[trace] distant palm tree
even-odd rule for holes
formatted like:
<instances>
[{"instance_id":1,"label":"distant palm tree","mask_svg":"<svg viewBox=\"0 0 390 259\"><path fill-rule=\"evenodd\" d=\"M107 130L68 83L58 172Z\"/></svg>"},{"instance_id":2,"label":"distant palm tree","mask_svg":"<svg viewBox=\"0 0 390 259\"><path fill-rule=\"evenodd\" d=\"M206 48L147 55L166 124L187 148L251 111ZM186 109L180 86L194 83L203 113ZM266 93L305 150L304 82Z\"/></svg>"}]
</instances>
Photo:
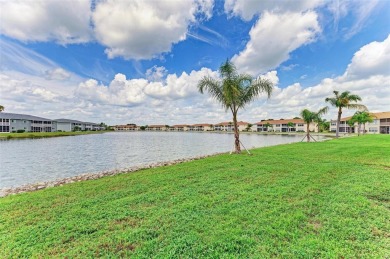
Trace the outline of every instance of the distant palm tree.
<instances>
[{"instance_id":1,"label":"distant palm tree","mask_svg":"<svg viewBox=\"0 0 390 259\"><path fill-rule=\"evenodd\" d=\"M267 123L263 125L264 128L265 126L268 133L268 128L271 127L272 128L273 127L268 121Z\"/></svg>"},{"instance_id":2,"label":"distant palm tree","mask_svg":"<svg viewBox=\"0 0 390 259\"><path fill-rule=\"evenodd\" d=\"M0 112L4 111L4 106L0 105Z\"/></svg>"},{"instance_id":3,"label":"distant palm tree","mask_svg":"<svg viewBox=\"0 0 390 259\"><path fill-rule=\"evenodd\" d=\"M355 120L352 118L346 121L347 125L348 123L349 129L349 133L352 133L352 130L355 124Z\"/></svg>"},{"instance_id":4,"label":"distant palm tree","mask_svg":"<svg viewBox=\"0 0 390 259\"><path fill-rule=\"evenodd\" d=\"M252 126L254 125L249 123L246 128L246 131L250 131Z\"/></svg>"},{"instance_id":5,"label":"distant palm tree","mask_svg":"<svg viewBox=\"0 0 390 259\"><path fill-rule=\"evenodd\" d=\"M343 108L352 109L367 110L366 106L360 104L355 103L357 102L362 100L360 96L351 94L348 90L340 94L339 95L339 91L333 91L334 95L334 97L330 97L325 99L325 101L330 103L333 106L338 108L338 114L336 126L336 136L338 139L339 135L339 127Z\"/></svg>"},{"instance_id":6,"label":"distant palm tree","mask_svg":"<svg viewBox=\"0 0 390 259\"><path fill-rule=\"evenodd\" d=\"M364 111L358 111L353 115L351 120L358 123L358 136L360 136L361 128L362 123L363 125L363 134L365 134L365 124L368 122L373 122L373 118L372 117L368 112Z\"/></svg>"},{"instance_id":7,"label":"distant palm tree","mask_svg":"<svg viewBox=\"0 0 390 259\"><path fill-rule=\"evenodd\" d=\"M310 142L310 123L311 123L315 121L328 111L328 107L324 107L317 112L314 112L310 111L307 109L302 110L300 114L302 118L307 125L306 135L307 141L308 142Z\"/></svg>"},{"instance_id":8,"label":"distant palm tree","mask_svg":"<svg viewBox=\"0 0 390 259\"><path fill-rule=\"evenodd\" d=\"M256 97L262 93L266 93L269 99L273 89L273 84L268 80L259 78L255 79L246 74L238 74L237 69L231 61L228 60L220 66L219 70L220 76L220 81L207 76L202 78L198 85L198 89L202 95L206 89L211 96L215 98L226 110L231 110L233 117L233 122L235 142L235 153L241 153L238 127L237 124L237 116L238 110L245 107L245 105L253 101Z\"/></svg>"},{"instance_id":9,"label":"distant palm tree","mask_svg":"<svg viewBox=\"0 0 390 259\"><path fill-rule=\"evenodd\" d=\"M290 122L287 123L288 130L290 133L290 128L292 128L296 125L294 123Z\"/></svg>"}]
</instances>

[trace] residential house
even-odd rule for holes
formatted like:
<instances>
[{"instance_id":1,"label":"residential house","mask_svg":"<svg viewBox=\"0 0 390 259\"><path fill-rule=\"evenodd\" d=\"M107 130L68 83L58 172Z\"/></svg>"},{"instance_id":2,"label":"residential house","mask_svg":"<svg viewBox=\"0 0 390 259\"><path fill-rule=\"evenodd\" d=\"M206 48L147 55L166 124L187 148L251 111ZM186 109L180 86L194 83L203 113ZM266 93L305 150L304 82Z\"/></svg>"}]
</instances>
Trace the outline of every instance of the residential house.
<instances>
[{"instance_id":1,"label":"residential house","mask_svg":"<svg viewBox=\"0 0 390 259\"><path fill-rule=\"evenodd\" d=\"M136 124L129 124L125 125L116 125L111 127L115 130L113 131L135 131L139 130L139 126L138 128Z\"/></svg>"},{"instance_id":2,"label":"residential house","mask_svg":"<svg viewBox=\"0 0 390 259\"><path fill-rule=\"evenodd\" d=\"M0 132L16 132L21 130L27 132L49 132L56 131L55 125L53 125L52 120L45 118L30 115L22 114L7 113L1 112L0 115Z\"/></svg>"},{"instance_id":3,"label":"residential house","mask_svg":"<svg viewBox=\"0 0 390 259\"><path fill-rule=\"evenodd\" d=\"M234 127L233 122L222 122L214 125L214 130L217 131L234 131ZM246 131L249 129L250 131L250 127L248 126L252 126L249 124L251 123L241 121L237 122L238 130L241 131Z\"/></svg>"},{"instance_id":4,"label":"residential house","mask_svg":"<svg viewBox=\"0 0 390 259\"><path fill-rule=\"evenodd\" d=\"M213 129L213 125L211 124L193 124L195 125L190 125L189 127L189 131L212 131Z\"/></svg>"},{"instance_id":5,"label":"residential house","mask_svg":"<svg viewBox=\"0 0 390 259\"><path fill-rule=\"evenodd\" d=\"M148 131L167 131L171 128L167 125L148 125L146 129Z\"/></svg>"},{"instance_id":6,"label":"residential house","mask_svg":"<svg viewBox=\"0 0 390 259\"><path fill-rule=\"evenodd\" d=\"M364 125L361 125L361 131L363 134L364 127L367 133L376 134L390 134L390 111L388 112L369 113L373 117L373 122L368 122ZM342 133L357 133L358 131L358 123L355 123L353 127L350 127L346 122L352 118L352 116L350 116L348 117L341 118L339 128L339 132ZM331 132L335 132L337 127L337 120L331 120L330 130Z\"/></svg>"},{"instance_id":7,"label":"residential house","mask_svg":"<svg viewBox=\"0 0 390 259\"><path fill-rule=\"evenodd\" d=\"M189 131L189 125L184 124L180 124L178 125L174 125L170 127L170 131Z\"/></svg>"},{"instance_id":8,"label":"residential house","mask_svg":"<svg viewBox=\"0 0 390 259\"><path fill-rule=\"evenodd\" d=\"M307 124L301 119L282 119L278 120L263 120L255 124L258 132L306 132L307 130ZM315 123L310 123L309 127L309 131L319 132L318 131L318 130ZM288 123L292 123L293 125L291 128Z\"/></svg>"}]
</instances>

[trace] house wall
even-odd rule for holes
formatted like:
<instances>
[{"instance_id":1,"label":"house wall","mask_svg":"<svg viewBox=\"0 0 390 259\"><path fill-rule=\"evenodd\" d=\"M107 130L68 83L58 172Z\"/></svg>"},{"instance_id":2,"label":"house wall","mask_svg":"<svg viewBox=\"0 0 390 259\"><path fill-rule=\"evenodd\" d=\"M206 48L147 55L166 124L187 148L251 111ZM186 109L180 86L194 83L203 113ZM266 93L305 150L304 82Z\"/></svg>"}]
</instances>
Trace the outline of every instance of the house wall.
<instances>
[{"instance_id":1,"label":"house wall","mask_svg":"<svg viewBox=\"0 0 390 259\"><path fill-rule=\"evenodd\" d=\"M57 121L56 126L58 132L59 130L67 132L72 131L71 123L69 122L58 122Z\"/></svg>"}]
</instances>

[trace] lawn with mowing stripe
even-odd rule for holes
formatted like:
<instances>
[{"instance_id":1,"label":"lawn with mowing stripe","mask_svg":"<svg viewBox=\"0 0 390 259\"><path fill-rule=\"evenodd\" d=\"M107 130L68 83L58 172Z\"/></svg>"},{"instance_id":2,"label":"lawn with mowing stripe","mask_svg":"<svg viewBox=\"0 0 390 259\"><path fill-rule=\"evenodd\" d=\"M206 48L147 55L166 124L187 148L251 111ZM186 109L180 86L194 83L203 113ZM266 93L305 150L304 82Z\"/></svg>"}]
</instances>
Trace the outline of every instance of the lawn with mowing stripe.
<instances>
[{"instance_id":1,"label":"lawn with mowing stripe","mask_svg":"<svg viewBox=\"0 0 390 259\"><path fill-rule=\"evenodd\" d=\"M0 258L17 257L124 257L147 258L153 257L174 258L248 258L291 257L306 258L387 258L390 254L390 136L380 135L368 135L314 143L300 143L255 149L252 156L224 154L190 162L66 185L34 192L0 198Z\"/></svg>"}]
</instances>

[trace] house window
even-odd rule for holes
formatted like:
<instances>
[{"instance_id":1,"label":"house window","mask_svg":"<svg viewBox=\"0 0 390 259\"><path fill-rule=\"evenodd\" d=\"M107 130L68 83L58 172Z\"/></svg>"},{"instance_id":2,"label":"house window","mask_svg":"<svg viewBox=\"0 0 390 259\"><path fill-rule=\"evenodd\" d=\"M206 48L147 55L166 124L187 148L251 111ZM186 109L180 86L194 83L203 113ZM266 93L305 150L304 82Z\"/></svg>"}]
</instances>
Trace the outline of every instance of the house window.
<instances>
[{"instance_id":1,"label":"house window","mask_svg":"<svg viewBox=\"0 0 390 259\"><path fill-rule=\"evenodd\" d=\"M303 127L305 125L303 124L298 124L298 127Z\"/></svg>"}]
</instances>

